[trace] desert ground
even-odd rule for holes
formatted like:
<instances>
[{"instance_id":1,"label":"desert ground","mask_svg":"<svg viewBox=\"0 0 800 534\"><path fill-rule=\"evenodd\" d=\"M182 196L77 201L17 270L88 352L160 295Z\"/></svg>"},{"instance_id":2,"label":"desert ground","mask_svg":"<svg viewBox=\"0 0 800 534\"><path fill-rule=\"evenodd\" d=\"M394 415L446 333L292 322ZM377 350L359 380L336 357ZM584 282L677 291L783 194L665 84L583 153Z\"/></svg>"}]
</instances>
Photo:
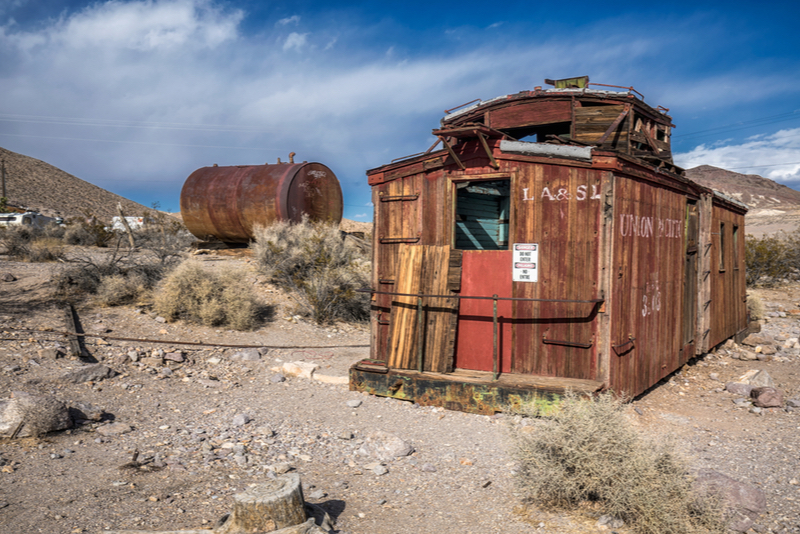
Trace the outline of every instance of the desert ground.
<instances>
[{"instance_id":1,"label":"desert ground","mask_svg":"<svg viewBox=\"0 0 800 534\"><path fill-rule=\"evenodd\" d=\"M449 532L478 533L582 533L611 532L594 517L526 507L513 482L517 467L510 453L509 428L518 423L509 415L482 416L443 410L349 391L345 381L350 364L369 355L367 325L340 324L322 328L292 314L290 300L262 279L247 256L207 254L197 258L211 269L239 265L251 269L253 286L265 302L276 306L272 318L252 332L237 332L182 323L166 323L143 306L100 308L85 303L75 309L86 337L84 360L58 356L56 349L67 347L63 309L53 299L52 275L61 264L30 264L0 259L0 397L8 398L17 392L53 396L83 414L73 428L36 437L0 441L0 531L7 533L96 533L119 529L154 531L210 528L233 507L233 495L288 470L300 473L306 500L323 506L336 522L336 532L354 534ZM781 348L774 356L740 361L736 345L701 357L628 404L629 419L647 435L675 436L696 467L707 467L764 490L768 507L750 532L800 533L800 410L773 408L754 413L724 386L752 370L767 370L787 399L800 399L800 349ZM768 313L762 329L782 341L800 336L800 285L759 292ZM413 447L413 454L384 462L358 453L379 432L392 434ZM117 372L114 377L75 383L70 374L94 361ZM273 369L295 360L320 365L312 378L282 377Z\"/></svg>"}]
</instances>

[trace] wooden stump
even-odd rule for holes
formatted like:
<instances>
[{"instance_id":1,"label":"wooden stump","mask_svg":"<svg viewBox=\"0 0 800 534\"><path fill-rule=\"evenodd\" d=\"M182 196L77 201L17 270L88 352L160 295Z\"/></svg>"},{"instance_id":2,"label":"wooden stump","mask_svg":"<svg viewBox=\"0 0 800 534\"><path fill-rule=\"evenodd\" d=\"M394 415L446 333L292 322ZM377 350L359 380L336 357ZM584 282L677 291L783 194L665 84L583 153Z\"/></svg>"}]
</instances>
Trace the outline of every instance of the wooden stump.
<instances>
[{"instance_id":1,"label":"wooden stump","mask_svg":"<svg viewBox=\"0 0 800 534\"><path fill-rule=\"evenodd\" d=\"M243 493L235 495L234 511L225 523L215 531L219 534L248 534L254 532L271 532L281 529L305 523L306 519L300 476L296 473L289 473L272 481L255 486Z\"/></svg>"}]
</instances>

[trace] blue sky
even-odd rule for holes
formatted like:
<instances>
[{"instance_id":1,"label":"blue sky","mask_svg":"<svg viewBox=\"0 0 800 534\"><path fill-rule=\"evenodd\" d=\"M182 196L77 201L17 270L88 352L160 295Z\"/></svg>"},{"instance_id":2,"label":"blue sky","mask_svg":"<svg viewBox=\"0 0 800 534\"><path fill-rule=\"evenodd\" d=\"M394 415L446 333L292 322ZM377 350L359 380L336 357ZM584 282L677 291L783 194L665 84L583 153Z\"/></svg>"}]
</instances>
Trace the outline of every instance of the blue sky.
<instances>
[{"instance_id":1,"label":"blue sky","mask_svg":"<svg viewBox=\"0 0 800 534\"><path fill-rule=\"evenodd\" d=\"M295 151L298 159L324 163L336 173L343 187L346 218L369 221L373 215L364 171L429 147L443 110L478 98L486 99L543 85L543 79L588 75L595 82L635 87L650 105L668 107L676 125L672 142L677 164L687 167L706 164L764 176L800 189L800 5L796 2L675 2L667 3L539 2L283 2L175 0L71 2L56 0L0 0L0 146L45 161L85 180L148 206L158 201L163 209L178 211L181 185L192 171L202 166L271 163Z\"/></svg>"}]
</instances>

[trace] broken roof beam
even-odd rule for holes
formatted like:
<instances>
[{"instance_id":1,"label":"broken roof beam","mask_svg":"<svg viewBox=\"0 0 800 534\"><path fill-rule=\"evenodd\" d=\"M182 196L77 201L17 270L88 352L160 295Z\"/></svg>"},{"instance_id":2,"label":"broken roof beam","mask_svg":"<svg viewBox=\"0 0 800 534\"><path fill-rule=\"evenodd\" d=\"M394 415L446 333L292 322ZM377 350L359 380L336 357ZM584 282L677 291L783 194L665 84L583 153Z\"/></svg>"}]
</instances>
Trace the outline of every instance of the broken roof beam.
<instances>
[{"instance_id":1,"label":"broken roof beam","mask_svg":"<svg viewBox=\"0 0 800 534\"><path fill-rule=\"evenodd\" d=\"M456 163L460 168L461 170L465 170L466 168L464 164L460 160L452 148L450 144L445 136L440 135L439 138L443 143L450 155Z\"/></svg>"},{"instance_id":2,"label":"broken roof beam","mask_svg":"<svg viewBox=\"0 0 800 534\"><path fill-rule=\"evenodd\" d=\"M611 124L602 136L598 139L597 144L602 145L608 138L619 126L628 114L630 110L630 104L625 104L623 110Z\"/></svg>"}]
</instances>

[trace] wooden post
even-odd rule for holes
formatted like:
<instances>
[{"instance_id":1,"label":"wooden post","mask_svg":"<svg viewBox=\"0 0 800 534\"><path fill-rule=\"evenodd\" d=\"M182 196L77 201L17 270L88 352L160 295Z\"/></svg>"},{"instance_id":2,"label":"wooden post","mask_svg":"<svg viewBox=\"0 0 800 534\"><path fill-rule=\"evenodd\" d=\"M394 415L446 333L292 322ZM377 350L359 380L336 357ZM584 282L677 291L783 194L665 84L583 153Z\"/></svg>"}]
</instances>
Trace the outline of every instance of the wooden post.
<instances>
[{"instance_id":1,"label":"wooden post","mask_svg":"<svg viewBox=\"0 0 800 534\"><path fill-rule=\"evenodd\" d=\"M118 212L122 223L125 228L128 235L129 244L131 249L135 248L135 244L132 232L130 227L124 215L121 203L118 202L117 207Z\"/></svg>"},{"instance_id":2,"label":"wooden post","mask_svg":"<svg viewBox=\"0 0 800 534\"><path fill-rule=\"evenodd\" d=\"M75 320L75 311L72 304L66 304L64 308L65 326L67 331L71 333L84 333L77 331L77 323ZM69 356L79 358L83 357L83 350L81 342L77 335L68 335L69 351Z\"/></svg>"},{"instance_id":3,"label":"wooden post","mask_svg":"<svg viewBox=\"0 0 800 534\"><path fill-rule=\"evenodd\" d=\"M243 493L235 495L234 511L226 522L218 530L218 534L244 534L254 532L271 532L287 527L302 524L307 520L303 504L304 502L299 473L289 473L272 481L255 486Z\"/></svg>"},{"instance_id":4,"label":"wooden post","mask_svg":"<svg viewBox=\"0 0 800 534\"><path fill-rule=\"evenodd\" d=\"M249 534L253 533L292 534L327 534L328 530L318 527L313 517L306 519L305 506L317 507L310 505L304 505L300 476L296 473L289 473L269 482L255 486L244 492L234 496L234 511L218 526L211 530L163 531L157 532L124 530L104 531L104 534ZM322 511L324 517L323 526L330 525L330 518ZM312 510L313 515L317 515L316 511Z\"/></svg>"}]
</instances>

